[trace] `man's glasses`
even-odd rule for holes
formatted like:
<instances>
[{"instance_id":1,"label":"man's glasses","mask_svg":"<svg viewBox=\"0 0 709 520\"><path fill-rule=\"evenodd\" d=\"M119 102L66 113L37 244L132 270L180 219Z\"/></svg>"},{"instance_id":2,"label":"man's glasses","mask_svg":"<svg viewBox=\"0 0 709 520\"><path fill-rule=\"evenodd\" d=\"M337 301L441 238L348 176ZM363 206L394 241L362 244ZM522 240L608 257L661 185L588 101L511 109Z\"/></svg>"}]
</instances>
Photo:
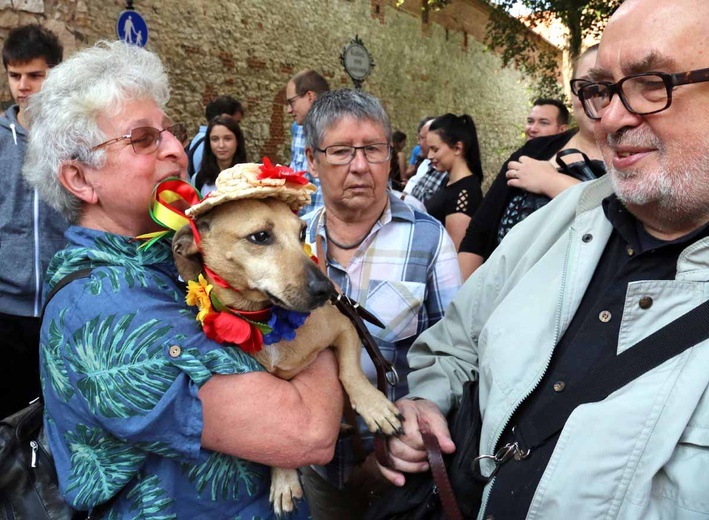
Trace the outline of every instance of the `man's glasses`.
<instances>
[{"instance_id":1,"label":"man's glasses","mask_svg":"<svg viewBox=\"0 0 709 520\"><path fill-rule=\"evenodd\" d=\"M587 79L572 79L570 82L570 86L572 94L578 97L579 95L579 89L584 85L593 83L591 80Z\"/></svg>"},{"instance_id":2,"label":"man's glasses","mask_svg":"<svg viewBox=\"0 0 709 520\"><path fill-rule=\"evenodd\" d=\"M387 162L391 156L391 146L387 143L375 143L362 146L332 145L322 149L316 148L316 150L324 154L328 163L332 165L346 165L351 163L355 156L357 150L362 150L367 161L374 164Z\"/></svg>"},{"instance_id":3,"label":"man's glasses","mask_svg":"<svg viewBox=\"0 0 709 520\"><path fill-rule=\"evenodd\" d=\"M304 95L296 95L294 96L286 99L286 105L293 109L293 104L295 101L297 99L303 96Z\"/></svg>"},{"instance_id":4,"label":"man's glasses","mask_svg":"<svg viewBox=\"0 0 709 520\"><path fill-rule=\"evenodd\" d=\"M162 139L161 134L166 131L173 135L182 143L187 137L186 125L179 123L165 128L161 130L153 127L139 127L134 129L128 134L107 141L93 147L92 151L128 139L135 153L145 155L153 153L159 148Z\"/></svg>"},{"instance_id":5,"label":"man's glasses","mask_svg":"<svg viewBox=\"0 0 709 520\"><path fill-rule=\"evenodd\" d=\"M672 92L676 86L709 81L709 68L705 68L677 74L671 74L659 72L651 72L632 75L623 78L615 84L608 82L591 82L581 85L577 85L578 96L588 117L593 120L600 120L606 108L610 105L613 95L617 94L626 109L631 113L638 115L647 115L657 113L669 108L672 102Z\"/></svg>"}]
</instances>

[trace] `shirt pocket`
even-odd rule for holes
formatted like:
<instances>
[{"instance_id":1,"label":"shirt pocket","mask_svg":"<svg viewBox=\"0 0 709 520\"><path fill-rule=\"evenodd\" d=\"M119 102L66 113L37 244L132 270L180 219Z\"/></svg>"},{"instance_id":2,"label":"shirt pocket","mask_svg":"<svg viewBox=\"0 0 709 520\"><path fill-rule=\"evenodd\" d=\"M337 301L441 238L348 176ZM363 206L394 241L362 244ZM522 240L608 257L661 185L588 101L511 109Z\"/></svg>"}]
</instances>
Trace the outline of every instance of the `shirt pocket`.
<instances>
[{"instance_id":1,"label":"shirt pocket","mask_svg":"<svg viewBox=\"0 0 709 520\"><path fill-rule=\"evenodd\" d=\"M418 330L418 316L424 300L426 288L426 283L377 280L370 280L367 296L366 308L376 316L387 326L383 329L376 327L370 329L373 335L382 340L393 343L416 335Z\"/></svg>"},{"instance_id":2,"label":"shirt pocket","mask_svg":"<svg viewBox=\"0 0 709 520\"><path fill-rule=\"evenodd\" d=\"M684 431L671 457L653 486L653 494L675 502L680 508L692 511L697 514L709 515L709 474L706 469L709 465L709 429L702 427L695 427L689 426Z\"/></svg>"}]
</instances>

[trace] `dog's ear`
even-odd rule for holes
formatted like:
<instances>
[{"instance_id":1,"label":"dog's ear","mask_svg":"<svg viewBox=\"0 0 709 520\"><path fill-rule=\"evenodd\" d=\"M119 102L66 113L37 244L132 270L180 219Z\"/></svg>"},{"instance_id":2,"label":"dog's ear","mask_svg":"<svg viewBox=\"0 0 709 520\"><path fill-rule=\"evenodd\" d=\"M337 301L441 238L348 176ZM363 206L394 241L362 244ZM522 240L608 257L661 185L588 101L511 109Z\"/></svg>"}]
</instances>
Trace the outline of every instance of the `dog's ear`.
<instances>
[{"instance_id":1,"label":"dog's ear","mask_svg":"<svg viewBox=\"0 0 709 520\"><path fill-rule=\"evenodd\" d=\"M185 225L176 232L172 241L172 247L173 257L178 271L184 281L197 280L199 275L203 270L203 263L201 254L195 242L193 233L190 225Z\"/></svg>"}]
</instances>

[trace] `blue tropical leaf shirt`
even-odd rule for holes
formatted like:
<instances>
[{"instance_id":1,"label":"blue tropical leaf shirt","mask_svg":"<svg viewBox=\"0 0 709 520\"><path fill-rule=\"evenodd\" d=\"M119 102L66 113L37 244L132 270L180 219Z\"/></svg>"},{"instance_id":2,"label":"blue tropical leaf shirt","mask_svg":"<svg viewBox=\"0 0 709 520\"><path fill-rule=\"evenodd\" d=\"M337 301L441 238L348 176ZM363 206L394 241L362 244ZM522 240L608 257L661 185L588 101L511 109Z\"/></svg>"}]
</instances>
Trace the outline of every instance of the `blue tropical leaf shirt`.
<instances>
[{"instance_id":1,"label":"blue tropical leaf shirt","mask_svg":"<svg viewBox=\"0 0 709 520\"><path fill-rule=\"evenodd\" d=\"M348 265L344 266L327 256L327 242L324 229L324 208L306 215L304 219L308 224L306 241L316 252L316 237L322 235L325 259L319 258L319 262L326 262L328 275L345 293L379 318L387 326L383 329L365 322L384 357L394 365L400 378L398 386L388 388L388 398L394 401L408 394L407 375L410 371L406 356L410 347L419 334L440 320L449 304L460 288L461 278L455 247L450 237L439 221L424 213L415 210L390 193L387 207L364 241L357 248ZM354 459L349 437L338 440L334 460L325 467L314 466L315 470L334 484L341 487L347 480L354 463ZM363 348L362 367L369 380L376 386L376 369ZM359 423L365 451L372 452L374 438L360 418Z\"/></svg>"},{"instance_id":2,"label":"blue tropical leaf shirt","mask_svg":"<svg viewBox=\"0 0 709 520\"><path fill-rule=\"evenodd\" d=\"M199 446L203 427L202 408L197 391L214 374L240 374L261 370L259 363L239 350L221 346L206 338L185 300L185 288L173 264L169 240L164 239L143 251L132 238L71 226L65 235L70 245L53 257L46 280L49 289L67 274L83 268L92 268L91 277L75 280L58 292L48 305L41 328L41 373L45 404L45 428L57 470L61 493L75 509L88 510L116 496L104 518L137 519L215 518L248 520L273 518L268 498L270 482L269 467L204 449Z\"/></svg>"},{"instance_id":3,"label":"blue tropical leaf shirt","mask_svg":"<svg viewBox=\"0 0 709 520\"><path fill-rule=\"evenodd\" d=\"M301 208L298 214L302 216L314 210L321 208L323 205L321 186L319 179L311 175L308 169L308 165L305 150L305 139L303 127L294 121L291 127L292 142L291 149L291 159L290 168L296 171L306 171L306 176L310 182L316 186L317 190L311 194L311 200L310 204Z\"/></svg>"}]
</instances>

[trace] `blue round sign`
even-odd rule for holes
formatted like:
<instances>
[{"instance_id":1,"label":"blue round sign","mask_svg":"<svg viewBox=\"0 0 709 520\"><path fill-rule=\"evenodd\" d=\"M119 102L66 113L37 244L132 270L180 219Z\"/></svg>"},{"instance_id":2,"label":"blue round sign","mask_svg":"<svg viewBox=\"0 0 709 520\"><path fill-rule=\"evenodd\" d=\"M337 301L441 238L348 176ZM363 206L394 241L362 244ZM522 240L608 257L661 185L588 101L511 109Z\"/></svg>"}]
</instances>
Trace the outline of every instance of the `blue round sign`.
<instances>
[{"instance_id":1,"label":"blue round sign","mask_svg":"<svg viewBox=\"0 0 709 520\"><path fill-rule=\"evenodd\" d=\"M148 40L148 28L144 19L135 10L126 10L121 13L117 22L116 29L118 38L128 43L144 47Z\"/></svg>"}]
</instances>

